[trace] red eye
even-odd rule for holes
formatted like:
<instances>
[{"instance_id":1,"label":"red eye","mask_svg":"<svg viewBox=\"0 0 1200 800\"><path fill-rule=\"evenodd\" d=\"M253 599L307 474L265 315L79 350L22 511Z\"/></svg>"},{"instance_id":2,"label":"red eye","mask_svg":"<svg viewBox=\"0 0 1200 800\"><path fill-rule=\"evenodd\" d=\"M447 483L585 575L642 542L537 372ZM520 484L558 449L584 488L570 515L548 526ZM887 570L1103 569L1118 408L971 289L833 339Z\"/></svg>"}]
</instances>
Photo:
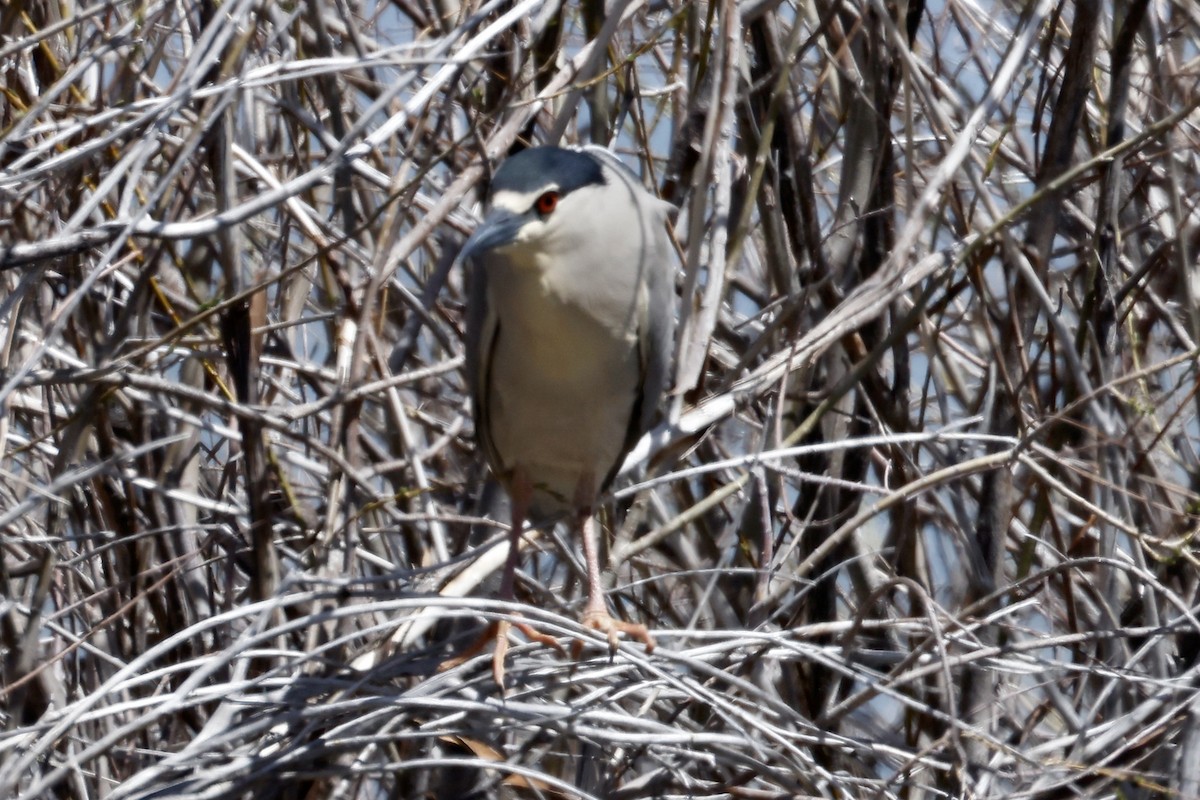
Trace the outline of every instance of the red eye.
<instances>
[{"instance_id":1,"label":"red eye","mask_svg":"<svg viewBox=\"0 0 1200 800\"><path fill-rule=\"evenodd\" d=\"M542 216L548 215L555 210L560 197L559 193L555 191L547 191L537 198L535 202L535 210Z\"/></svg>"}]
</instances>

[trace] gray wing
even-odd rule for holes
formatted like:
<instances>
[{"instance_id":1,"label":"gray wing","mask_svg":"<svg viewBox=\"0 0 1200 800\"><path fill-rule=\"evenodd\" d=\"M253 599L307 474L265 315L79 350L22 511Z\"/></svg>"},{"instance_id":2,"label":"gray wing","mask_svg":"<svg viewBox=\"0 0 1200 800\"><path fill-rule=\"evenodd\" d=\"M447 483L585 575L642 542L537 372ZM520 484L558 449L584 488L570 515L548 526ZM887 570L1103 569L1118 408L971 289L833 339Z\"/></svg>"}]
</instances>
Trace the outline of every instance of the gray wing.
<instances>
[{"instance_id":1,"label":"gray wing","mask_svg":"<svg viewBox=\"0 0 1200 800\"><path fill-rule=\"evenodd\" d=\"M489 313L488 304L487 269L475 258L463 260L467 283L467 306L465 340L466 374L477 440L490 464L496 469L500 468L490 433L488 401L489 379L487 374L498 330L498 325L495 315Z\"/></svg>"},{"instance_id":2,"label":"gray wing","mask_svg":"<svg viewBox=\"0 0 1200 800\"><path fill-rule=\"evenodd\" d=\"M641 299L637 315L640 379L621 455L605 480L605 487L611 482L624 461L624 457L654 423L661 401L670 381L674 341L676 306L674 286L675 252L665 227L668 215L675 207L654 197L639 186L635 193L640 203L645 203L643 238L646 244L641 269L642 280L640 289Z\"/></svg>"},{"instance_id":3,"label":"gray wing","mask_svg":"<svg viewBox=\"0 0 1200 800\"><path fill-rule=\"evenodd\" d=\"M670 382L676 318L674 279L676 256L665 226L668 204L653 198L649 198L663 207L648 216L655 220L650 236L650 262L646 266L646 300L645 309L639 321L639 345L642 354L643 376L641 387L641 403L638 438L653 425L658 408Z\"/></svg>"},{"instance_id":4,"label":"gray wing","mask_svg":"<svg viewBox=\"0 0 1200 800\"><path fill-rule=\"evenodd\" d=\"M641 205L642 231L644 262L640 265L644 298L638 313L638 342L641 372L638 395L623 450L626 454L653 424L660 403L670 381L676 318L676 305L674 285L676 254L665 226L668 217L676 210L675 206L658 198L646 190L636 173L608 148L595 145L585 145L576 149L611 167L615 175L629 186L635 201Z\"/></svg>"}]
</instances>

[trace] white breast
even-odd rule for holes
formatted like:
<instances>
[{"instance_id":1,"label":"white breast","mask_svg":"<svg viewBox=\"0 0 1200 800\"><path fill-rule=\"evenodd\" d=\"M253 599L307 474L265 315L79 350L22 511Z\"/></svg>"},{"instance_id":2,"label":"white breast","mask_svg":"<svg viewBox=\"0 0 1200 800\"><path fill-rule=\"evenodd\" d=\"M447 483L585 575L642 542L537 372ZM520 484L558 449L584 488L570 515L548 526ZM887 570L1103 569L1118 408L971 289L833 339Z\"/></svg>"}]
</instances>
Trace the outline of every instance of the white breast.
<instances>
[{"instance_id":1,"label":"white breast","mask_svg":"<svg viewBox=\"0 0 1200 800\"><path fill-rule=\"evenodd\" d=\"M489 307L498 327L488 379L490 437L505 470L520 465L536 487L535 505L543 512L571 505L582 492L589 502L619 457L632 415L640 379L635 320L637 297L636 282L582 282L597 287L583 297L571 289L581 284L570 276L571 265L561 264L555 271L495 263L489 279ZM601 325L596 316L610 321Z\"/></svg>"}]
</instances>

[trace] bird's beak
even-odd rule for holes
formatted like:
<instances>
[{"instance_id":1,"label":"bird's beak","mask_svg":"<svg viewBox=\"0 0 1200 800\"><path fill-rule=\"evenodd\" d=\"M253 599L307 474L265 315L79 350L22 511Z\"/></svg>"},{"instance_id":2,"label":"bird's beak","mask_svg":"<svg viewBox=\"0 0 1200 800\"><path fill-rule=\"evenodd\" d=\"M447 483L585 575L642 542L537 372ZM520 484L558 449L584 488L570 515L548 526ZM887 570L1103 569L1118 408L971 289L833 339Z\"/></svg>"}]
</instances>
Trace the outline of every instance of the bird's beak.
<instances>
[{"instance_id":1,"label":"bird's beak","mask_svg":"<svg viewBox=\"0 0 1200 800\"><path fill-rule=\"evenodd\" d=\"M460 258L465 261L479 254L513 242L525 221L524 216L505 209L494 209L483 221L463 246Z\"/></svg>"}]
</instances>

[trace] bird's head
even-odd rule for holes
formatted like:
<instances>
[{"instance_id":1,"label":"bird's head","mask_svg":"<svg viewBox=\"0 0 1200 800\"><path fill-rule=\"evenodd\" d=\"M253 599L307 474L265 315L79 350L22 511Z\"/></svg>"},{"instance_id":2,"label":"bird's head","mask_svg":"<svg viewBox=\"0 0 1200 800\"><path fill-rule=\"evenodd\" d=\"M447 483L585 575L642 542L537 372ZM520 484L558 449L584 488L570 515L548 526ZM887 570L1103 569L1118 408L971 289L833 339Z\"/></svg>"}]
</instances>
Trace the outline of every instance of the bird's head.
<instances>
[{"instance_id":1,"label":"bird's head","mask_svg":"<svg viewBox=\"0 0 1200 800\"><path fill-rule=\"evenodd\" d=\"M478 258L492 252L517 262L534 261L539 254L552 255L580 248L603 247L606 236L621 235L622 217L619 207L615 211L610 194L629 195L624 186L615 186L610 171L614 168L589 151L546 146L524 150L508 158L496 172L489 192L485 219L463 247L463 258Z\"/></svg>"}]
</instances>

